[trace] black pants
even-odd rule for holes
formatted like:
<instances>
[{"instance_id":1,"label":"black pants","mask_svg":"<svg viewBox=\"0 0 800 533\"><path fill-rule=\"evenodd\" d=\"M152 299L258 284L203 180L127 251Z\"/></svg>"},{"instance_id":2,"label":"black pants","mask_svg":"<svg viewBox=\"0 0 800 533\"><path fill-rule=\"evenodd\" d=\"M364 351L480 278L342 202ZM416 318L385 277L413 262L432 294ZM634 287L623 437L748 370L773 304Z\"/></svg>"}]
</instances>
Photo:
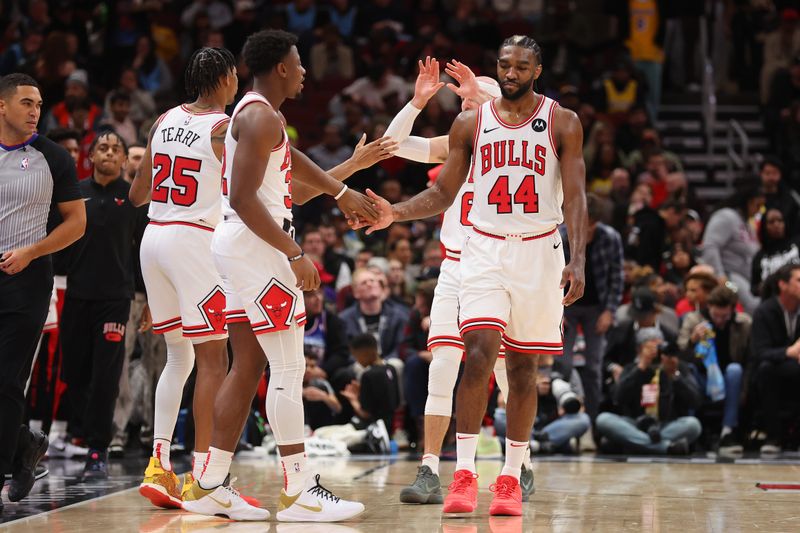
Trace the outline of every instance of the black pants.
<instances>
[{"instance_id":1,"label":"black pants","mask_svg":"<svg viewBox=\"0 0 800 533\"><path fill-rule=\"evenodd\" d=\"M63 359L62 366L62 378L67 385L67 395L70 405L69 412L80 421L86 443L90 448L104 450L109 446L113 435L113 417L125 355L125 328L129 317L130 300L85 300L73 298L66 294L60 326Z\"/></svg>"},{"instance_id":2,"label":"black pants","mask_svg":"<svg viewBox=\"0 0 800 533\"><path fill-rule=\"evenodd\" d=\"M30 374L33 357L47 316L53 283L52 263L49 256L32 261L26 269L14 276L0 272L0 474L10 472L23 418L25 406L24 389Z\"/></svg>"},{"instance_id":3,"label":"black pants","mask_svg":"<svg viewBox=\"0 0 800 533\"><path fill-rule=\"evenodd\" d=\"M757 385L762 407L764 423L764 428L769 438L779 440L782 435L781 413L786 404L785 399L795 394L800 386L800 364L795 360L788 358L780 362L764 361L759 365L756 376Z\"/></svg>"}]
</instances>

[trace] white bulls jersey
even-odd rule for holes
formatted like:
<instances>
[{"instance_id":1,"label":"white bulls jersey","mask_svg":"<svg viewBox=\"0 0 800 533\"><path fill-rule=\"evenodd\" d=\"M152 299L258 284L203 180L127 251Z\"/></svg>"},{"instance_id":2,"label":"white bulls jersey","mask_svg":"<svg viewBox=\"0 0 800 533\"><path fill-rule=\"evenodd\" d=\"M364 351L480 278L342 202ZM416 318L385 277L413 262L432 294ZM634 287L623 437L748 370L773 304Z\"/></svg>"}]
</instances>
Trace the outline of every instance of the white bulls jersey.
<instances>
[{"instance_id":1,"label":"white bulls jersey","mask_svg":"<svg viewBox=\"0 0 800 533\"><path fill-rule=\"evenodd\" d=\"M193 113L184 104L171 109L161 116L151 141L152 191L148 215L153 222L184 222L195 223L214 228L219 221L221 209L220 200L222 165L213 151L211 140L212 133L230 119L225 113L216 111L201 113Z\"/></svg>"},{"instance_id":2,"label":"white bulls jersey","mask_svg":"<svg viewBox=\"0 0 800 533\"><path fill-rule=\"evenodd\" d=\"M263 181L257 192L258 197L273 218L291 220L292 216L291 185L291 156L289 140L285 128L282 128L282 139L278 146L274 147L267 162ZM237 145L237 141L232 136L233 124L239 112L249 104L256 103L270 105L266 98L258 93L252 91L247 93L236 106L232 114L231 121L225 140L225 154L223 167L223 190L222 213L227 217L237 217L236 213L230 206L228 193L230 189L232 176L232 165Z\"/></svg>"},{"instance_id":3,"label":"white bulls jersey","mask_svg":"<svg viewBox=\"0 0 800 533\"><path fill-rule=\"evenodd\" d=\"M483 104L478 111L477 129L475 133L472 164L473 168L474 194L469 219L476 229L499 235L541 233L550 231L563 221L562 207L563 195L560 167L552 132L554 111L558 103L543 96L532 115L522 123L515 125L504 122L500 117L493 100Z\"/></svg>"},{"instance_id":4,"label":"white bulls jersey","mask_svg":"<svg viewBox=\"0 0 800 533\"><path fill-rule=\"evenodd\" d=\"M472 225L468 218L473 199L473 190L472 165L467 178L461 187L451 206L444 212L440 234L440 241L445 248L447 256L457 260L467 234L468 228Z\"/></svg>"}]
</instances>

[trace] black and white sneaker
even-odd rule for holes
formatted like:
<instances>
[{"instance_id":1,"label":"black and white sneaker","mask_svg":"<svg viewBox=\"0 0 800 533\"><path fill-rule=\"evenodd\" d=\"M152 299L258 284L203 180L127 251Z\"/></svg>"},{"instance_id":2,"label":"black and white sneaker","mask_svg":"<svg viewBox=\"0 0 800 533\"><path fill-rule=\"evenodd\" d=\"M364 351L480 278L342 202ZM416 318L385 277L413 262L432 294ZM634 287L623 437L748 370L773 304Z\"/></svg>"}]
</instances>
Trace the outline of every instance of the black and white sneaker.
<instances>
[{"instance_id":1,"label":"black and white sneaker","mask_svg":"<svg viewBox=\"0 0 800 533\"><path fill-rule=\"evenodd\" d=\"M728 433L720 439L718 452L719 451L720 454L727 455L743 454L743 446L738 440L733 433Z\"/></svg>"}]
</instances>

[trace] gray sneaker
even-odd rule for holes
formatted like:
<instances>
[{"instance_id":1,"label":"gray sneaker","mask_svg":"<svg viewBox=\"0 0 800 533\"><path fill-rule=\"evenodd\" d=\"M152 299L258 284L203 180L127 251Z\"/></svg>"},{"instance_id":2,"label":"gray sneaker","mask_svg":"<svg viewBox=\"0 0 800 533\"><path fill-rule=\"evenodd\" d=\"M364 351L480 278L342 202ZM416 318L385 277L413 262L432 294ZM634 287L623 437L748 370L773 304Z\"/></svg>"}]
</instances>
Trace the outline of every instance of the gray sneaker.
<instances>
[{"instance_id":1,"label":"gray sneaker","mask_svg":"<svg viewBox=\"0 0 800 533\"><path fill-rule=\"evenodd\" d=\"M439 504L443 503L443 498L439 476L433 473L429 467L425 465L418 467L417 476L413 484L402 489L400 495L400 501L404 503L431 504Z\"/></svg>"},{"instance_id":2,"label":"gray sneaker","mask_svg":"<svg viewBox=\"0 0 800 533\"><path fill-rule=\"evenodd\" d=\"M523 465L521 468L521 473L519 482L522 493L522 501L525 502L529 501L531 495L535 494L534 477L533 471L528 469Z\"/></svg>"}]
</instances>

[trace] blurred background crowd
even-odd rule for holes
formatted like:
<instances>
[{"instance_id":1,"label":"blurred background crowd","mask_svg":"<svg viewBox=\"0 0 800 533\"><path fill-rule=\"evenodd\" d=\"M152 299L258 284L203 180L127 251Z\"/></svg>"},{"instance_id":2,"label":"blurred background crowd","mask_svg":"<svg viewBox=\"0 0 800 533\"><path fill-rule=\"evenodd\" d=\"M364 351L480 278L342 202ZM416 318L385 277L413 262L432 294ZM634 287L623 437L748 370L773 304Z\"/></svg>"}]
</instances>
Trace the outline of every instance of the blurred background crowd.
<instances>
[{"instance_id":1,"label":"blurred background crowd","mask_svg":"<svg viewBox=\"0 0 800 533\"><path fill-rule=\"evenodd\" d=\"M566 353L555 361L541 360L540 413L532 439L540 452L599 448L608 452L685 453L705 450L777 452L800 445L800 343L800 266L797 240L800 218L800 12L791 0L276 0L116 1L0 0L0 74L25 71L41 83L44 105L39 130L72 151L81 180L93 174L89 146L101 130L114 129L131 147L123 174L131 179L140 161L148 130L161 112L183 101L183 71L186 60L199 46L225 47L238 55L248 34L266 27L287 29L300 37L298 48L307 72L303 95L283 106L292 142L327 170L347 159L364 132L370 141L382 136L393 116L412 98L418 58L459 59L479 75L494 76L497 47L511 34L530 34L542 45L544 71L535 89L577 113L583 125L591 241L587 253L587 294L565 314ZM305 409L310 430L335 425L353 449L387 452L389 439L419 450L430 354L425 345L433 290L443 256L438 240L439 218L393 226L370 236L351 231L329 197L294 208L298 239L321 273L323 289L307 293ZM115 417L117 454L152 439L152 393L165 356L162 341L135 328L142 305L135 305L128 333L128 355ZM681 120L709 126L702 103L709 98L757 109L754 129L764 132L764 144L753 143L740 170L724 185L706 163L719 154L694 149L680 133ZM348 183L362 191L368 185L392 203L418 192L428 185L430 166L392 158L355 175ZM33 383L30 416L48 428L56 410L58 382L46 371L49 354L59 349L55 328L45 339ZM429 137L446 134L461 105L455 94L442 89L415 122L414 134ZM495 390L486 421L501 436L504 424L503 398ZM265 429L257 408L241 446L260 441ZM249 73L239 62L240 95L249 90ZM381 419L389 435L370 430ZM145 302L141 283L136 301ZM180 428L178 440L190 440Z\"/></svg>"}]
</instances>

